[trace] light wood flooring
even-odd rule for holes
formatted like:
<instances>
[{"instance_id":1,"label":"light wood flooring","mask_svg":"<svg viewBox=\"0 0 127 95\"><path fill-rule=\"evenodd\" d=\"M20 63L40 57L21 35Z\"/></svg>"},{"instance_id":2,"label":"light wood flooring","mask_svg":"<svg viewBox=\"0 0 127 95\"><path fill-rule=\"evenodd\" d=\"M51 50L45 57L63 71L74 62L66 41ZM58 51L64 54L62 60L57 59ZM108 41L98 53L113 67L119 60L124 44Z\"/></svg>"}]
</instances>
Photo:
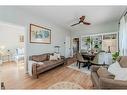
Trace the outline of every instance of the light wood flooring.
<instances>
[{"instance_id":1,"label":"light wood flooring","mask_svg":"<svg viewBox=\"0 0 127 95\"><path fill-rule=\"evenodd\" d=\"M24 65L20 63L18 65L14 62L8 62L3 64L2 69L2 80L3 80L5 84L5 88L8 89L20 89L18 90L23 89L46 89L52 85L58 82L65 81L67 81L79 84L80 85L85 89L89 89L92 88L92 83L90 77L90 75L87 75L78 71L75 70L67 67L67 65L74 63L73 62L75 61L71 59L69 59L68 62L68 64L66 65L63 65L46 72L41 74L38 79L34 79L29 76L29 75L25 73Z\"/></svg>"}]
</instances>

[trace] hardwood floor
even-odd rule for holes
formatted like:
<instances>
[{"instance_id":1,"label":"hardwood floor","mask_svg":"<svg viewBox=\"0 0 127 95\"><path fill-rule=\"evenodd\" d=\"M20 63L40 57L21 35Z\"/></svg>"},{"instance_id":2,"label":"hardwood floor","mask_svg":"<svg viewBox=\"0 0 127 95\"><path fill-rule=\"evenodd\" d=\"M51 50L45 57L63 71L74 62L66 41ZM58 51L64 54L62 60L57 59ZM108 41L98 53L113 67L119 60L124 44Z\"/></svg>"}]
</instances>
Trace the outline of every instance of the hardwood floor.
<instances>
[{"instance_id":1,"label":"hardwood floor","mask_svg":"<svg viewBox=\"0 0 127 95\"><path fill-rule=\"evenodd\" d=\"M90 77L90 76L75 70L67 67L67 65L68 65L74 62L72 61L68 61L68 64L66 65L60 66L51 70L41 74L38 79L34 79L32 78L27 74L25 74L24 66L23 64L19 64L17 67L17 64L14 62L4 63L2 67L2 80L3 80L5 84L5 88L8 89L46 89L52 85L58 82L64 81L68 81L79 84L80 85L85 89L90 89L92 87L92 83Z\"/></svg>"}]
</instances>

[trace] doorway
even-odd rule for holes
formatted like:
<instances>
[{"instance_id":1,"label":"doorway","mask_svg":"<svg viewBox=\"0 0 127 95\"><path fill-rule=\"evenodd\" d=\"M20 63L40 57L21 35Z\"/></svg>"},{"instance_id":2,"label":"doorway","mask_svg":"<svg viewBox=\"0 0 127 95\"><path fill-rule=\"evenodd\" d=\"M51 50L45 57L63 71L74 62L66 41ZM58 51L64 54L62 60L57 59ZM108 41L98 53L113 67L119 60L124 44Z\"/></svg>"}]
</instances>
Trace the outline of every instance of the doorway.
<instances>
[{"instance_id":1,"label":"doorway","mask_svg":"<svg viewBox=\"0 0 127 95\"><path fill-rule=\"evenodd\" d=\"M26 67L25 60L25 56L26 52L25 54L26 49L24 48L26 48L25 43L25 27L13 24L12 23L0 22L0 31L1 29L0 34L0 73L1 73L0 75L1 81L5 83L5 78L11 77L10 76L10 72L16 72L16 73L21 71L21 69L23 70L24 68L24 71ZM5 87L6 89L6 84ZM16 75L15 73L14 75Z\"/></svg>"},{"instance_id":2,"label":"doorway","mask_svg":"<svg viewBox=\"0 0 127 95\"><path fill-rule=\"evenodd\" d=\"M79 53L79 38L73 38L73 55L75 55L78 51Z\"/></svg>"}]
</instances>

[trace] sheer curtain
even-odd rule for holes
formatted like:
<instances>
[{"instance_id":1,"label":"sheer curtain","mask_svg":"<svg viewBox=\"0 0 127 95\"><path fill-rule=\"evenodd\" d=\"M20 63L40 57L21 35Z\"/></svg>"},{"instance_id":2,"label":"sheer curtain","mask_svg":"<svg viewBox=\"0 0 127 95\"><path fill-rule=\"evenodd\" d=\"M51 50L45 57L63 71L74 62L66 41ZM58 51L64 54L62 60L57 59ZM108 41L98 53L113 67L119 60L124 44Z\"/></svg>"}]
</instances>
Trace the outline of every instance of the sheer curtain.
<instances>
[{"instance_id":1,"label":"sheer curtain","mask_svg":"<svg viewBox=\"0 0 127 95\"><path fill-rule=\"evenodd\" d=\"M125 30L126 29L124 33L124 55L126 55L127 57L127 15L125 15L125 25L126 23L125 28L126 26Z\"/></svg>"},{"instance_id":2,"label":"sheer curtain","mask_svg":"<svg viewBox=\"0 0 127 95\"><path fill-rule=\"evenodd\" d=\"M127 56L127 16L123 16L120 21L119 35L119 45L120 55L123 56Z\"/></svg>"}]
</instances>

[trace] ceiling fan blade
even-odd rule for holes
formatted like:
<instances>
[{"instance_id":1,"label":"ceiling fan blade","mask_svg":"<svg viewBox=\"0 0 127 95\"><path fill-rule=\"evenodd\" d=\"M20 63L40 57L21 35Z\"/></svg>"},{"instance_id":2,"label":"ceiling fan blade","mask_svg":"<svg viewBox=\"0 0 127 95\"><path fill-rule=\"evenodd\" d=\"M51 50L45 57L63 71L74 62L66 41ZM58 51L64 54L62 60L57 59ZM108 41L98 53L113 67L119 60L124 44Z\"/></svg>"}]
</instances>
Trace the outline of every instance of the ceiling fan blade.
<instances>
[{"instance_id":1,"label":"ceiling fan blade","mask_svg":"<svg viewBox=\"0 0 127 95\"><path fill-rule=\"evenodd\" d=\"M74 26L80 24L80 22L79 22L77 23L76 23L70 26Z\"/></svg>"},{"instance_id":2,"label":"ceiling fan blade","mask_svg":"<svg viewBox=\"0 0 127 95\"><path fill-rule=\"evenodd\" d=\"M72 25L70 26L74 26L78 24L83 23L85 25L90 25L92 24L84 21L86 17L85 16L81 16L79 19L79 22Z\"/></svg>"},{"instance_id":3,"label":"ceiling fan blade","mask_svg":"<svg viewBox=\"0 0 127 95\"><path fill-rule=\"evenodd\" d=\"M91 25L91 23L85 22L82 23L86 25Z\"/></svg>"}]
</instances>

